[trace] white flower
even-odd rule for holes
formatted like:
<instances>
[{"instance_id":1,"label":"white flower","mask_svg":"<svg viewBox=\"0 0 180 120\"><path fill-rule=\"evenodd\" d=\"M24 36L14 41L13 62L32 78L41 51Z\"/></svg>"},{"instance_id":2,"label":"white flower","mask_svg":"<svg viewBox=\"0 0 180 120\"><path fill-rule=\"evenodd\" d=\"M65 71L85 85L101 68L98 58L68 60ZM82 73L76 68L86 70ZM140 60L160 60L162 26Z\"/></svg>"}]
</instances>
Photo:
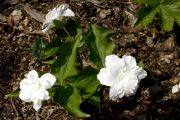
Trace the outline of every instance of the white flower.
<instances>
[{"instance_id":1,"label":"white flower","mask_svg":"<svg viewBox=\"0 0 180 120\"><path fill-rule=\"evenodd\" d=\"M172 93L176 93L180 91L180 82L179 85L177 84L172 87Z\"/></svg>"},{"instance_id":2,"label":"white flower","mask_svg":"<svg viewBox=\"0 0 180 120\"><path fill-rule=\"evenodd\" d=\"M62 21L65 15L66 16L70 16L68 17L73 16L75 15L73 11L70 9L69 10L69 5L67 4L63 4L58 7L53 9L47 13L45 17L45 22L44 20L42 28L43 30L41 31L46 32L48 32L50 29L54 27L53 19L54 20L58 20Z\"/></svg>"},{"instance_id":3,"label":"white flower","mask_svg":"<svg viewBox=\"0 0 180 120\"><path fill-rule=\"evenodd\" d=\"M48 93L47 89L51 88L54 84L56 80L56 79L52 74L48 73L47 73L43 75L39 78L38 73L34 70L30 71L27 75L26 78L23 79L20 83L20 89L19 98L24 101L27 102L33 102L33 108L37 111L38 111L42 104L42 100L48 100L50 98L49 95L49 91Z\"/></svg>"},{"instance_id":4,"label":"white flower","mask_svg":"<svg viewBox=\"0 0 180 120\"><path fill-rule=\"evenodd\" d=\"M128 96L127 97L135 94L136 90L137 90L139 81L147 76L147 74L145 70L138 66L134 57L125 55L121 58L115 55L110 55L105 57L105 68L102 68L97 76L98 79L102 85L110 86L110 88L109 95L110 99L115 100L124 96Z\"/></svg>"}]
</instances>

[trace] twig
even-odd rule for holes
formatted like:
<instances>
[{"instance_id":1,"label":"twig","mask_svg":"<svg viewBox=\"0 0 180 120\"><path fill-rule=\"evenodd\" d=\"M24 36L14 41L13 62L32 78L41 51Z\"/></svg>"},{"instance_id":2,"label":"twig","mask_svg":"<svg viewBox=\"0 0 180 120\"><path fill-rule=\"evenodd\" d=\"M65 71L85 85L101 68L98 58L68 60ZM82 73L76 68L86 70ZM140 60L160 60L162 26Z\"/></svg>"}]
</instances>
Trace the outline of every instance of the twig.
<instances>
[{"instance_id":1,"label":"twig","mask_svg":"<svg viewBox=\"0 0 180 120\"><path fill-rule=\"evenodd\" d=\"M19 114L14 103L12 99L10 99L10 101L15 112L17 116L18 118L19 116Z\"/></svg>"},{"instance_id":2,"label":"twig","mask_svg":"<svg viewBox=\"0 0 180 120\"><path fill-rule=\"evenodd\" d=\"M35 112L36 120L40 120L39 115L39 113L37 112Z\"/></svg>"},{"instance_id":3,"label":"twig","mask_svg":"<svg viewBox=\"0 0 180 120\"><path fill-rule=\"evenodd\" d=\"M7 23L1 22L0 23L0 24L5 25L7 25Z\"/></svg>"}]
</instances>

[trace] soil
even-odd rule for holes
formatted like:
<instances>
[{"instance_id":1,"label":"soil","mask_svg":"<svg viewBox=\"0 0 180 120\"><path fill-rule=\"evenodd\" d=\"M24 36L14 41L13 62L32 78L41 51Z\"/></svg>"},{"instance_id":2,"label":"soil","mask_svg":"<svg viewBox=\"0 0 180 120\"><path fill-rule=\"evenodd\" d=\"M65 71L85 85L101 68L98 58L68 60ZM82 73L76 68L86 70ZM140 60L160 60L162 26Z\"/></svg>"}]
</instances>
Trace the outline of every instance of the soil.
<instances>
[{"instance_id":1,"label":"soil","mask_svg":"<svg viewBox=\"0 0 180 120\"><path fill-rule=\"evenodd\" d=\"M27 4L31 9L36 10L39 15L44 15L51 9L61 3L68 3L76 15L76 17L80 22L85 32L90 23L95 23L114 30L115 32L112 38L116 45L114 53L120 56L127 54L134 56L139 61L143 61L145 68L148 72L148 77L141 82L137 93L133 96L127 98L123 98L118 101L111 101L108 97L108 88L104 86L101 92L101 111L85 103L82 105L82 109L90 113L92 117L85 119L90 120L129 120L133 119L138 120L157 120L161 119L168 120L180 120L180 92L172 95L172 86L180 82L180 28L176 25L174 26L174 30L170 32L163 32L158 25L156 20L146 28L131 27L135 19L136 19L135 12L140 6L127 0L103 0L99 1L95 0L46 0L2 0L0 3L0 120L42 120L46 119L57 120L80 120L86 118L77 118L60 106L50 100L43 103L43 106L38 113L34 111L30 103L25 103L18 99L7 98L6 95L19 87L19 84L29 70L34 69L40 72L44 73L50 70L48 66L42 63L33 57L31 51L31 44L38 38L43 38L47 40L50 38L40 32L42 24L41 18L35 18L25 10ZM14 17L11 13L15 10L21 10L22 13L19 18L13 21Z\"/></svg>"}]
</instances>

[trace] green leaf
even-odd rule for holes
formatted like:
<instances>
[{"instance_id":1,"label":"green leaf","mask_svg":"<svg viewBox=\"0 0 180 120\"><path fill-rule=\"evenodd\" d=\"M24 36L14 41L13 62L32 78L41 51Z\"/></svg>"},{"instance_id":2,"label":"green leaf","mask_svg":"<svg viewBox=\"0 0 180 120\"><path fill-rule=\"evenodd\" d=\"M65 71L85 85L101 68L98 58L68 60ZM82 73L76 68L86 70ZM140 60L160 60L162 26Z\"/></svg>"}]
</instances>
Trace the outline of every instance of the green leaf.
<instances>
[{"instance_id":1,"label":"green leaf","mask_svg":"<svg viewBox=\"0 0 180 120\"><path fill-rule=\"evenodd\" d=\"M113 31L109 29L107 29L97 25L91 25L91 27L89 31L85 34L83 39L85 40L90 51L90 60L93 62L100 68L103 66L104 66L105 62L105 57L110 54L112 54L112 52L114 49L115 45L112 41L107 38L108 35L113 33Z\"/></svg>"},{"instance_id":2,"label":"green leaf","mask_svg":"<svg viewBox=\"0 0 180 120\"><path fill-rule=\"evenodd\" d=\"M82 35L82 32L81 27L79 23L71 20L68 20L64 27L61 29L57 30L57 34L66 42L70 42L69 41L71 42L77 39L81 39Z\"/></svg>"},{"instance_id":3,"label":"green leaf","mask_svg":"<svg viewBox=\"0 0 180 120\"><path fill-rule=\"evenodd\" d=\"M55 54L59 51L60 47L62 44L61 39L58 37L56 37L56 38L51 41L53 42L50 42L50 43L46 45L44 52L44 56L47 58Z\"/></svg>"},{"instance_id":4,"label":"green leaf","mask_svg":"<svg viewBox=\"0 0 180 120\"><path fill-rule=\"evenodd\" d=\"M55 95L56 90L55 87L51 87L53 88L48 89L49 95L50 97L54 97Z\"/></svg>"},{"instance_id":5,"label":"green leaf","mask_svg":"<svg viewBox=\"0 0 180 120\"><path fill-rule=\"evenodd\" d=\"M135 26L145 26L145 27L150 24L153 20L157 12L156 8L157 9L158 8L150 7L144 7L140 9L137 14L138 18L137 23L136 21Z\"/></svg>"},{"instance_id":6,"label":"green leaf","mask_svg":"<svg viewBox=\"0 0 180 120\"><path fill-rule=\"evenodd\" d=\"M74 45L71 43L67 43L62 45L60 50L60 54L57 59L52 65L52 72L56 75L57 79L56 83L57 85L61 85L63 84L63 80L69 76L72 75L74 75L76 72L75 63L76 65L76 54L77 52L76 47L73 48Z\"/></svg>"},{"instance_id":7,"label":"green leaf","mask_svg":"<svg viewBox=\"0 0 180 120\"><path fill-rule=\"evenodd\" d=\"M154 6L160 3L162 1L160 0L132 0L132 1L137 3L144 4L154 5Z\"/></svg>"},{"instance_id":8,"label":"green leaf","mask_svg":"<svg viewBox=\"0 0 180 120\"><path fill-rule=\"evenodd\" d=\"M135 25L144 26L146 26L152 22L157 13L159 18L158 18L160 25L164 31L171 31L173 29L174 23L175 21L180 27L180 0L156 0L158 1L153 0L149 0L145 6L140 9L137 15L138 15L138 19ZM141 0L135 0L133 1L140 2L144 2Z\"/></svg>"},{"instance_id":9,"label":"green leaf","mask_svg":"<svg viewBox=\"0 0 180 120\"><path fill-rule=\"evenodd\" d=\"M45 40L41 39L38 38L31 46L32 54L33 52L34 57L36 57L41 60L42 59L44 59L45 55L44 56L44 51L47 44L47 42Z\"/></svg>"},{"instance_id":10,"label":"green leaf","mask_svg":"<svg viewBox=\"0 0 180 120\"><path fill-rule=\"evenodd\" d=\"M78 88L80 92L81 97L83 98L87 98L89 97L96 92L97 88L99 85L99 81L97 79L98 70L97 70L93 68L87 67L89 68L86 68L79 73L78 75L74 76L74 79L72 81L72 85Z\"/></svg>"},{"instance_id":11,"label":"green leaf","mask_svg":"<svg viewBox=\"0 0 180 120\"><path fill-rule=\"evenodd\" d=\"M144 64L143 61L139 61L137 64L138 66L144 68Z\"/></svg>"},{"instance_id":12,"label":"green leaf","mask_svg":"<svg viewBox=\"0 0 180 120\"><path fill-rule=\"evenodd\" d=\"M169 4L162 7L164 8L164 9L168 11L169 15L171 15L171 16L178 25L180 26L180 1L176 2L172 2L174 1L170 2L170 6Z\"/></svg>"},{"instance_id":13,"label":"green leaf","mask_svg":"<svg viewBox=\"0 0 180 120\"><path fill-rule=\"evenodd\" d=\"M159 7L160 20L159 21L162 26L163 30L167 31L171 31L173 29L174 21L174 20L167 10L162 6Z\"/></svg>"},{"instance_id":14,"label":"green leaf","mask_svg":"<svg viewBox=\"0 0 180 120\"><path fill-rule=\"evenodd\" d=\"M73 87L69 85L65 86L63 86L59 88L57 88L54 98L54 100L64 107L65 108L70 112L79 117L90 117L90 115L85 113L81 111L80 106L80 105L82 102L81 98L77 89L78 88Z\"/></svg>"},{"instance_id":15,"label":"green leaf","mask_svg":"<svg viewBox=\"0 0 180 120\"><path fill-rule=\"evenodd\" d=\"M67 22L68 26L69 26L68 28L66 24L66 29L69 35L65 37L70 37L67 39L71 39L71 41L66 42L60 47L59 52L59 56L52 66L52 70L53 72L56 76L58 78L56 83L58 84L56 85L61 85L63 84L63 80L67 78L67 77L75 74L76 73L76 69L75 64L76 66L77 49L82 46L81 36L82 32L80 26L75 23L71 21L72 22ZM70 27L75 31L72 31L69 27Z\"/></svg>"},{"instance_id":16,"label":"green leaf","mask_svg":"<svg viewBox=\"0 0 180 120\"><path fill-rule=\"evenodd\" d=\"M100 109L100 96L98 92L95 93L87 99L91 104Z\"/></svg>"},{"instance_id":17,"label":"green leaf","mask_svg":"<svg viewBox=\"0 0 180 120\"><path fill-rule=\"evenodd\" d=\"M66 22L67 21L54 20L53 21L53 22L55 26L56 29L60 29L63 28Z\"/></svg>"},{"instance_id":18,"label":"green leaf","mask_svg":"<svg viewBox=\"0 0 180 120\"><path fill-rule=\"evenodd\" d=\"M19 95L20 89L18 89L16 90L11 93L6 95L8 97L15 98L19 98Z\"/></svg>"}]
</instances>

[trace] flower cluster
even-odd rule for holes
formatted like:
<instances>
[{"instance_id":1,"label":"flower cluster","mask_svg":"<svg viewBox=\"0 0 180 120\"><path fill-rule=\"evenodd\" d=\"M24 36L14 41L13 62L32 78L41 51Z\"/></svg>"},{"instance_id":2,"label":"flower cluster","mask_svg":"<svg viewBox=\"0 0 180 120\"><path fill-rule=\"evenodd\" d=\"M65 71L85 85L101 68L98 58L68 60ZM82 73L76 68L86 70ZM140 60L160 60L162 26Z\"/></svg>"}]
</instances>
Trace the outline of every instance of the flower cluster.
<instances>
[{"instance_id":1,"label":"flower cluster","mask_svg":"<svg viewBox=\"0 0 180 120\"><path fill-rule=\"evenodd\" d=\"M33 107L37 112L42 105L42 100L47 100L51 97L49 97L49 91L48 93L47 89L51 88L54 84L56 80L56 79L52 74L48 73L47 73L43 75L39 78L38 73L34 70L30 71L26 76L27 77L23 79L20 83L20 89L19 98L24 101L27 102L33 102Z\"/></svg>"},{"instance_id":2,"label":"flower cluster","mask_svg":"<svg viewBox=\"0 0 180 120\"><path fill-rule=\"evenodd\" d=\"M172 87L172 93L176 93L180 91L180 83L175 85Z\"/></svg>"},{"instance_id":3,"label":"flower cluster","mask_svg":"<svg viewBox=\"0 0 180 120\"><path fill-rule=\"evenodd\" d=\"M67 4L62 4L58 7L53 9L47 13L45 17L45 22L44 20L42 28L43 30L41 31L46 32L47 32L54 27L53 19L54 20L58 20L62 21L65 15L66 16L70 16L68 17L73 16L75 15L73 11L70 9L69 10L69 5Z\"/></svg>"},{"instance_id":4,"label":"flower cluster","mask_svg":"<svg viewBox=\"0 0 180 120\"><path fill-rule=\"evenodd\" d=\"M105 68L102 68L97 76L98 79L102 85L110 86L109 97L113 100L117 100L118 98L122 98L123 96L127 96L127 97L135 94L136 90L137 90L139 81L147 76L147 74L145 70L138 66L134 57L125 55L121 58L120 58L116 55L110 55L105 57Z\"/></svg>"}]
</instances>

